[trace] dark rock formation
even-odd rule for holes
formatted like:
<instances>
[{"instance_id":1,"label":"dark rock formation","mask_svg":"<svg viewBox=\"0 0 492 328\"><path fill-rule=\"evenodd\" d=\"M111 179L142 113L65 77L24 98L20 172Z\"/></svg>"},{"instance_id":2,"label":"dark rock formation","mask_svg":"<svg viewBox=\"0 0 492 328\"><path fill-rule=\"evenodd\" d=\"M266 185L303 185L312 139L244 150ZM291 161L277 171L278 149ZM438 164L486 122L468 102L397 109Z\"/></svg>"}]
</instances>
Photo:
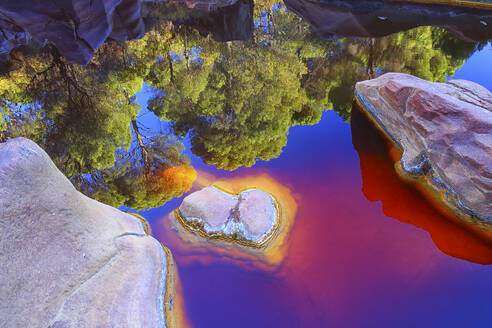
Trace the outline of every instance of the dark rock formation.
<instances>
[{"instance_id":1,"label":"dark rock formation","mask_svg":"<svg viewBox=\"0 0 492 328\"><path fill-rule=\"evenodd\" d=\"M487 225L492 225L492 94L486 89L472 82L461 80L455 80L444 83L429 82L406 74L396 73L388 73L378 78L357 83L355 90L357 99L364 109L403 152L400 162L401 173L410 177L423 178L431 186L444 196L443 200L459 212Z\"/></svg>"},{"instance_id":2,"label":"dark rock formation","mask_svg":"<svg viewBox=\"0 0 492 328\"><path fill-rule=\"evenodd\" d=\"M55 166L46 153L33 142L22 138L16 138L0 145L0 321L3 328L26 327L78 328L101 327L169 327L172 323L171 309L173 288L173 262L169 251L161 246L159 242L147 234L148 229L143 221L86 197L77 191Z\"/></svg>"},{"instance_id":3,"label":"dark rock formation","mask_svg":"<svg viewBox=\"0 0 492 328\"><path fill-rule=\"evenodd\" d=\"M214 39L221 42L236 40L247 40L251 38L253 34L253 7L254 5L252 0L239 0L233 5L219 8L197 18L185 21L184 24L197 29L203 35L211 33Z\"/></svg>"},{"instance_id":4,"label":"dark rock formation","mask_svg":"<svg viewBox=\"0 0 492 328\"><path fill-rule=\"evenodd\" d=\"M21 46L27 45L31 40L30 35L26 33L21 29L17 26L7 21L0 19L0 31L2 31L0 38L0 62L7 62L9 59L9 54L11 50Z\"/></svg>"},{"instance_id":5,"label":"dark rock formation","mask_svg":"<svg viewBox=\"0 0 492 328\"><path fill-rule=\"evenodd\" d=\"M85 64L91 59L94 51L109 37L120 40L136 38L143 35L144 30L140 15L140 2L133 0L95 0L91 1L75 0L40 1L22 0L8 0L0 4L0 20L9 23L18 31L26 32L35 39L41 42L47 40L53 43L60 52L64 56L71 62Z\"/></svg>"},{"instance_id":6,"label":"dark rock formation","mask_svg":"<svg viewBox=\"0 0 492 328\"><path fill-rule=\"evenodd\" d=\"M11 49L24 45L31 37L41 43L46 40L54 44L60 53L70 62L80 64L87 64L93 56L95 50L99 48L105 40L109 38L121 41L139 38L145 34L145 28L142 15L143 3L139 0L64 0L44 1L22 0L7 0L0 3L0 60L4 61ZM235 0L227 0L195 1L191 0L185 3L189 6L204 9L214 9L235 3ZM158 0L144 2L160 2Z\"/></svg>"},{"instance_id":7,"label":"dark rock formation","mask_svg":"<svg viewBox=\"0 0 492 328\"><path fill-rule=\"evenodd\" d=\"M318 1L296 0L285 0L286 7L303 18L324 38L341 37L380 37L421 26L438 26L443 27L458 37L466 41L485 41L492 38L492 11L445 6L412 4L405 2L397 2L373 0L364 0L360 1L350 0L324 0Z\"/></svg>"}]
</instances>

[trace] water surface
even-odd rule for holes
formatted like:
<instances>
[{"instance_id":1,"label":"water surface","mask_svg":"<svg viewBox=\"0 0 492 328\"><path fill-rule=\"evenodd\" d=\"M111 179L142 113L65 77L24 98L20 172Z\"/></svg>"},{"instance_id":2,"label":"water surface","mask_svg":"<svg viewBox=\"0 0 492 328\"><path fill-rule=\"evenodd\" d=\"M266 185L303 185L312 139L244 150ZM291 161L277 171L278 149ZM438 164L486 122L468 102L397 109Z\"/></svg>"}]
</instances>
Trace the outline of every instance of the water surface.
<instances>
[{"instance_id":1,"label":"water surface","mask_svg":"<svg viewBox=\"0 0 492 328\"><path fill-rule=\"evenodd\" d=\"M193 9L166 4L154 5L146 18L149 32L138 41L106 42L86 67L68 63L53 44L31 45L14 50L6 71L0 75L0 140L24 135L38 142L79 190L103 202L139 213L149 220L155 237L170 249L177 263L187 319L195 327L491 327L492 244L444 215L440 208L429 202L414 187L401 181L394 170L390 147L353 105L354 83L396 70L441 83L452 78L469 79L492 90L492 46L482 36L491 32L482 28L474 40L469 26L455 19L443 28L418 25L444 25L426 16L404 23L401 12L388 14L391 30L378 23L377 34L362 38L346 38L338 33L367 33L371 30L342 24L328 31L315 24L317 18L305 15L314 28L280 4L242 1L219 12L194 14ZM246 186L257 176L265 176L288 189L295 200L297 211L282 263L275 265L183 243L168 223L168 216L188 193L198 187L201 181L240 179ZM467 19L490 19L473 11ZM441 6L442 17L457 15ZM249 24L233 24L239 16ZM332 39L324 40L316 31L328 34Z\"/></svg>"}]
</instances>

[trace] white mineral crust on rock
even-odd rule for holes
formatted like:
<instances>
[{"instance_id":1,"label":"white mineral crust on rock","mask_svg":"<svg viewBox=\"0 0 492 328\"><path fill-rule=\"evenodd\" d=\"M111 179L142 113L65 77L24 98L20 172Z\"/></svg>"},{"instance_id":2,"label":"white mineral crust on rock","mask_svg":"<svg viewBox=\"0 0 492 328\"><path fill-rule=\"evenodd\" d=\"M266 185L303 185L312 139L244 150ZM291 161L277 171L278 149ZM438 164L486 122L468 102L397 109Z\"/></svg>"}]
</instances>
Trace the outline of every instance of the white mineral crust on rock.
<instances>
[{"instance_id":1,"label":"white mineral crust on rock","mask_svg":"<svg viewBox=\"0 0 492 328\"><path fill-rule=\"evenodd\" d=\"M186 197L179 208L179 213L185 224L194 230L199 229L203 233L209 236L223 237L228 240L236 240L246 242L251 242L253 245L260 246L265 243L273 237L280 223L280 216L278 204L274 197L268 193L258 189L249 189L242 191L237 195L231 194L213 186L209 186Z\"/></svg>"}]
</instances>

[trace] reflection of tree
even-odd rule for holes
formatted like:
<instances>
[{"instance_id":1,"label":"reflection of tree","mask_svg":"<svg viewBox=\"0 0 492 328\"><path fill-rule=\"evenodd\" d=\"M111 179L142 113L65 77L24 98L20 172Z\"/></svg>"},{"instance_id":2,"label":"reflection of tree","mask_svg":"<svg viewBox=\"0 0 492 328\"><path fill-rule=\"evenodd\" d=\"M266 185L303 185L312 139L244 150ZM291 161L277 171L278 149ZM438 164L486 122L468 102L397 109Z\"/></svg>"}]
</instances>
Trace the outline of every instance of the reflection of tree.
<instances>
[{"instance_id":1,"label":"reflection of tree","mask_svg":"<svg viewBox=\"0 0 492 328\"><path fill-rule=\"evenodd\" d=\"M441 50L445 54L451 57L454 65L460 65L476 51L483 49L487 42L476 43L470 42L466 42L456 37L446 30L441 28L433 28L431 34L432 32L432 37L433 47Z\"/></svg>"},{"instance_id":2,"label":"reflection of tree","mask_svg":"<svg viewBox=\"0 0 492 328\"><path fill-rule=\"evenodd\" d=\"M5 131L7 128L6 119L4 116L4 112L0 113L0 142L2 142L6 139L5 135Z\"/></svg>"},{"instance_id":3,"label":"reflection of tree","mask_svg":"<svg viewBox=\"0 0 492 328\"><path fill-rule=\"evenodd\" d=\"M8 127L7 132L9 138L19 135L31 138L43 146L66 175L81 174L112 165L115 160L115 150L123 146L128 147L131 139L129 121L134 118L139 107L130 103L124 97L125 92L135 93L139 86L129 86L122 83L117 85L111 76L101 77L98 71L91 67L84 68L66 63L53 47L49 47L36 58L25 60L21 79L14 87L5 89L3 94L6 105L3 109L11 119L7 123Z\"/></svg>"},{"instance_id":4,"label":"reflection of tree","mask_svg":"<svg viewBox=\"0 0 492 328\"><path fill-rule=\"evenodd\" d=\"M217 43L210 38L204 38L186 28L176 31L175 38L170 44L180 44L171 54L160 55L162 59L158 70L154 69L146 80L157 90L149 103L149 109L160 117L170 121L176 134L182 137L189 133L194 154L203 158L206 163L229 169L252 165L259 159L268 160L279 155L287 140L287 136L290 126L298 124L313 124L319 121L322 110L333 108L344 120L349 121L355 83L389 71L407 72L429 80L438 81L453 73L463 62L447 52L442 50L438 41L445 37L449 38L449 34L440 29L424 27L379 39L340 40L322 41L313 34L312 30L297 17L277 6L275 10L266 7L263 12L255 11L258 22L253 38L246 42ZM464 42L451 38L455 42L463 46ZM190 53L195 53L195 60L190 60Z\"/></svg>"},{"instance_id":5,"label":"reflection of tree","mask_svg":"<svg viewBox=\"0 0 492 328\"><path fill-rule=\"evenodd\" d=\"M291 125L296 124L312 124L318 122L321 114L310 107L309 101L300 85L299 77L306 73L306 67L295 53L284 52L267 45L258 37L255 41L241 42L231 42L224 44L205 45L201 47L205 60L185 66L182 59L175 68L175 78L149 81L158 91L149 103L149 108L160 117L173 122L174 131L181 136L190 133L193 153L203 158L206 163L215 165L220 168L234 169L240 166L252 166L257 159L268 160L279 155L287 140L286 136Z\"/></svg>"},{"instance_id":6,"label":"reflection of tree","mask_svg":"<svg viewBox=\"0 0 492 328\"><path fill-rule=\"evenodd\" d=\"M443 29L430 27L420 27L413 30L403 32L378 39L356 40L342 39L338 41L338 50L323 58L316 58L311 60L309 73L303 77L303 85L308 95L312 99L321 107L333 107L341 117L348 121L350 117L351 104L353 100L353 88L356 82L375 77L386 72L401 72L411 74L432 81L445 81L446 76L452 76L454 71L480 46L474 43L467 43L456 38Z\"/></svg>"},{"instance_id":7,"label":"reflection of tree","mask_svg":"<svg viewBox=\"0 0 492 328\"><path fill-rule=\"evenodd\" d=\"M170 122L174 133L179 137L189 135L193 153L219 168L234 169L240 166L252 166L258 159L268 160L279 155L286 144L290 127L298 124L309 125L317 123L321 117L322 110L333 109L345 120L349 121L354 84L358 81L371 78L388 71L406 72L432 81L441 81L453 73L479 46L460 41L440 28L423 27L378 39L358 39L320 40L309 26L279 5L273 8L267 0L264 7L256 10L257 27L252 38L245 42L218 43L209 36L204 37L189 27L158 21L159 11L147 23L153 28L143 39L124 43L110 42L103 45L89 65L84 67L67 64L50 44L40 52L23 57L19 53L17 69L0 76L0 140L21 135L31 138L43 146L62 170L82 190L112 204L124 204L140 208L154 206L185 190L190 182L183 172L193 178L194 172L182 154L182 144L167 134L140 133L137 114L140 109L133 97L145 82L155 89L148 104L151 111Z\"/></svg>"},{"instance_id":8,"label":"reflection of tree","mask_svg":"<svg viewBox=\"0 0 492 328\"><path fill-rule=\"evenodd\" d=\"M128 47L108 42L89 66L84 67L68 64L59 56L55 48L49 46L34 57L25 58L22 69L0 78L2 98L1 110L3 137L8 138L19 136L29 137L39 143L50 155L56 164L72 181L78 189L112 205L127 205L136 208L148 208L157 206L190 188L195 172L188 164L188 159L181 155L184 146L176 139L165 134L150 137L142 135L137 128L136 115L140 109L133 96L142 86L144 77L148 72L150 64L148 56L154 50L150 48ZM134 144L130 147L132 125L134 130Z\"/></svg>"},{"instance_id":9,"label":"reflection of tree","mask_svg":"<svg viewBox=\"0 0 492 328\"><path fill-rule=\"evenodd\" d=\"M136 132L141 139L130 152L118 153L118 160L112 168L96 171L87 176L77 176L73 178L74 184L85 193L97 199L113 206L125 205L138 210L157 207L174 197L179 197L184 192L190 189L192 184L196 177L196 171L189 164L188 158L182 154L184 147L182 143L168 135L157 135L149 137L145 137Z\"/></svg>"}]
</instances>

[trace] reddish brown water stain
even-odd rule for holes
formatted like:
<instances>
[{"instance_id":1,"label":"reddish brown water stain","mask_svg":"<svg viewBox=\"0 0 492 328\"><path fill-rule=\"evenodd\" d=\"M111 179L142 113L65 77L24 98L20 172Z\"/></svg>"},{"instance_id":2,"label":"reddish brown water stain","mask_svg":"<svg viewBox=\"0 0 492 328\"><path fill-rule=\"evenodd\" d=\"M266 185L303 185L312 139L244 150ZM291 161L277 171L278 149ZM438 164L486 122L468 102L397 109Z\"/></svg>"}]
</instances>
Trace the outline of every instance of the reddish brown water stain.
<instances>
[{"instance_id":1,"label":"reddish brown water stain","mask_svg":"<svg viewBox=\"0 0 492 328\"><path fill-rule=\"evenodd\" d=\"M490 233L479 231L482 229L464 222L460 224L458 218L437 203L422 195L423 189L413 184L402 181L396 172L392 160L396 159L395 152L391 145L387 144L360 111L354 107L352 118L352 130L353 144L359 155L363 183L362 190L369 201L382 201L384 215L428 231L437 247L446 254L480 264L492 264L492 244Z\"/></svg>"},{"instance_id":2,"label":"reddish brown water stain","mask_svg":"<svg viewBox=\"0 0 492 328\"><path fill-rule=\"evenodd\" d=\"M417 192L398 178L384 141L371 125L353 121L351 141L347 133L348 125L327 122L328 126L320 126L311 139L305 137L300 144L290 144L285 156L267 164L230 173L215 171L213 176L231 178L267 174L288 188L294 195L298 208L288 243L287 255L282 263L274 268L265 268L254 261L214 251L205 247L199 250L189 245L175 242L175 232L165 227L166 213L162 213L161 220L152 222L153 233L172 250L180 269L186 310L192 327L365 327L459 326L465 322L473 322L475 327L486 327L489 291L492 287L492 268L456 259L461 258L478 263L491 263L492 247L478 236L448 220ZM308 148L316 142L314 152ZM355 144L356 154L350 145Z\"/></svg>"}]
</instances>

